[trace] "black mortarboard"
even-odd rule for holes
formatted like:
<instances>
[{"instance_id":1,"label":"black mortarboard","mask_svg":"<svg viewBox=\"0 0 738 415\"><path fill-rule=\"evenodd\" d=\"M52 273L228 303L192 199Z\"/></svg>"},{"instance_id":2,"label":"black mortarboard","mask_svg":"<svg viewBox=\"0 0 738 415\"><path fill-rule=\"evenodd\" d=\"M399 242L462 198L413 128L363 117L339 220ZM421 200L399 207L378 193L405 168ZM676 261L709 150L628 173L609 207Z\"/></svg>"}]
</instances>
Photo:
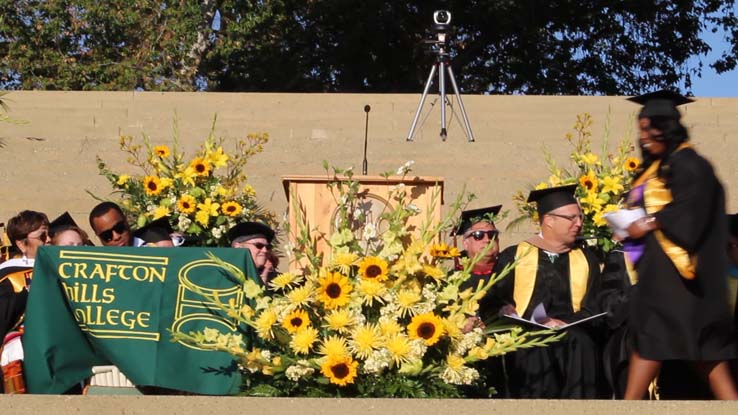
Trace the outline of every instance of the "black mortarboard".
<instances>
[{"instance_id":1,"label":"black mortarboard","mask_svg":"<svg viewBox=\"0 0 738 415\"><path fill-rule=\"evenodd\" d=\"M78 226L72 217L68 212L65 212L52 221L49 225L49 232L52 236L56 233L64 230L70 227L78 227Z\"/></svg>"},{"instance_id":2,"label":"black mortarboard","mask_svg":"<svg viewBox=\"0 0 738 415\"><path fill-rule=\"evenodd\" d=\"M475 223L482 221L488 221L492 222L495 216L500 212L502 205L497 205L495 206L463 211L461 214L461 219L458 225L451 231L450 235L461 235Z\"/></svg>"},{"instance_id":3,"label":"black mortarboard","mask_svg":"<svg viewBox=\"0 0 738 415\"><path fill-rule=\"evenodd\" d=\"M171 240L171 234L174 232L169 220L166 216L153 221L133 232L134 238L137 238L143 242L139 245L144 245L150 243L155 243L167 240Z\"/></svg>"},{"instance_id":4,"label":"black mortarboard","mask_svg":"<svg viewBox=\"0 0 738 415\"><path fill-rule=\"evenodd\" d=\"M575 184L536 190L531 191L527 200L528 203L535 202L537 203L537 209L539 216L541 216L559 207L571 204L576 204L577 200L574 195L577 185Z\"/></svg>"},{"instance_id":5,"label":"black mortarboard","mask_svg":"<svg viewBox=\"0 0 738 415\"><path fill-rule=\"evenodd\" d=\"M271 243L275 236L275 232L267 225L257 222L240 222L227 231L228 240L232 243L236 238L243 237L249 237L246 239L252 239L262 237Z\"/></svg>"},{"instance_id":6,"label":"black mortarboard","mask_svg":"<svg viewBox=\"0 0 738 415\"><path fill-rule=\"evenodd\" d=\"M682 105L694 102L694 100L671 90L661 90L634 97L628 98L629 101L643 105L638 118L660 116L673 118L678 120L682 117L676 107Z\"/></svg>"}]
</instances>

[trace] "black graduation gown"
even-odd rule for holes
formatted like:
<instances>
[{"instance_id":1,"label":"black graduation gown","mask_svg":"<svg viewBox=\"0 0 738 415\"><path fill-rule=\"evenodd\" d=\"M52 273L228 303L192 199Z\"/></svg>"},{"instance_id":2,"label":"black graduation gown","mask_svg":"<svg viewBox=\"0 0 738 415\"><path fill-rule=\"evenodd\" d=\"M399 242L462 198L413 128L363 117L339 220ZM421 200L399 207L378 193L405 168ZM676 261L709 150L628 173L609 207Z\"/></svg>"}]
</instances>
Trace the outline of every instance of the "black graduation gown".
<instances>
[{"instance_id":1,"label":"black graduation gown","mask_svg":"<svg viewBox=\"0 0 738 415\"><path fill-rule=\"evenodd\" d=\"M28 294L26 288L16 292L15 286L11 283L10 279L15 278L18 282L24 279L29 281L33 266L23 265L21 260L10 260L0 264L0 345L5 335L19 323L24 313Z\"/></svg>"},{"instance_id":2,"label":"black graduation gown","mask_svg":"<svg viewBox=\"0 0 738 415\"><path fill-rule=\"evenodd\" d=\"M652 233L645 236L645 251L636 265L639 280L637 289L631 294L630 309L630 328L635 340L635 346L642 357L651 360L728 360L736 357L736 348L733 336L732 321L727 302L727 284L725 276L727 265L727 227L723 189L710 164L689 147L671 155L667 184L674 199L655 215L665 236L697 258L696 277L692 280L683 279Z\"/></svg>"},{"instance_id":3,"label":"black graduation gown","mask_svg":"<svg viewBox=\"0 0 738 415\"><path fill-rule=\"evenodd\" d=\"M560 341L547 347L522 350L507 355L506 360L510 398L592 399L606 396L599 347L599 331L596 320L566 329L567 335ZM538 249L538 262L536 280L529 304L522 316L529 319L533 310L539 303L543 303L548 315L566 322L572 322L597 313L597 289L600 275L599 264L595 255L584 249L589 267L587 289L579 311L575 312L572 303L569 273L569 253L562 254L552 263L545 251ZM513 271L491 289L489 304L514 303L515 276ZM517 246L512 246L502 252L494 270L498 272L515 260Z\"/></svg>"}]
</instances>

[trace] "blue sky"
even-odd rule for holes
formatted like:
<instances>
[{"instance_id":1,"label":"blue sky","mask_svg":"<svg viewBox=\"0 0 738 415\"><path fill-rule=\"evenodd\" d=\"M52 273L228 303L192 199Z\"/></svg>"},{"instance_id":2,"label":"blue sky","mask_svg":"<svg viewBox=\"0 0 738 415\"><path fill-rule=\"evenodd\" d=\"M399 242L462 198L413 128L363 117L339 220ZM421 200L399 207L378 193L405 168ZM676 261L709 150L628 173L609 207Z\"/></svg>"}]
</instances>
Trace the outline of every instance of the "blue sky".
<instances>
[{"instance_id":1,"label":"blue sky","mask_svg":"<svg viewBox=\"0 0 738 415\"><path fill-rule=\"evenodd\" d=\"M698 97L738 97L738 68L722 74L718 74L711 68L707 65L720 57L722 51L726 50L728 46L727 42L723 39L724 34L721 30L713 34L708 31L703 32L704 39L713 49L703 60L704 64L702 78L694 78L692 90L693 94Z\"/></svg>"}]
</instances>

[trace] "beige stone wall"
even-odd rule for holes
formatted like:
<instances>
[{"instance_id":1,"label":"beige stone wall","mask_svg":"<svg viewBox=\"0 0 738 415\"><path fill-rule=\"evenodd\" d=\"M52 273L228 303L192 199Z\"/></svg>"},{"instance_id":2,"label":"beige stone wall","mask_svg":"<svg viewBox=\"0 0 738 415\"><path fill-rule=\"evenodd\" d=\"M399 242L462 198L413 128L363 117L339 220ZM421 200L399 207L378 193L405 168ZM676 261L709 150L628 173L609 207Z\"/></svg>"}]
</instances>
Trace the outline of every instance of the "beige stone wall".
<instances>
[{"instance_id":1,"label":"beige stone wall","mask_svg":"<svg viewBox=\"0 0 738 415\"><path fill-rule=\"evenodd\" d=\"M579 113L588 112L594 116L593 136L596 147L605 133L605 120L610 118L609 135L612 145L624 138L634 141L636 106L619 97L492 96L467 96L463 98L477 142L468 144L457 118L450 120L448 141L439 140L440 107L431 108L429 99L421 117L422 124L413 143L405 140L421 94L250 94L216 93L90 92L13 92L7 98L13 118L25 120L27 124L0 124L0 136L5 147L0 149L0 221L4 221L20 210L28 208L47 212L51 218L68 209L82 225L95 201L85 191L109 198L109 184L97 173L95 158L98 154L116 170L126 170L125 157L118 149L118 135L148 135L154 143L172 144L174 117L178 119L180 138L186 149L193 150L208 133L214 114L218 115L216 134L233 140L250 132L268 132L271 138L265 152L254 157L246 169L262 203L279 214L287 207L280 176L291 174L322 174L322 160L338 166L353 165L358 172L361 168L364 131L364 104L371 105L368 153L370 175L395 169L406 161L414 159L416 175L446 177L446 202L451 201L464 187L478 196L471 208L500 203L511 209L513 192L548 176L541 149L544 144L563 163L570 150L564 138ZM685 108L685 121L699 150L713 162L729 193L729 210L738 211L738 198L730 183L738 183L738 167L732 158L738 149L738 99L703 98ZM523 228L503 236L503 245L519 240L531 229Z\"/></svg>"},{"instance_id":2,"label":"beige stone wall","mask_svg":"<svg viewBox=\"0 0 738 415\"><path fill-rule=\"evenodd\" d=\"M415 414L438 415L481 415L538 414L554 415L587 414L610 415L690 415L699 414L722 415L734 415L738 409L738 403L733 402L683 401L592 401L530 400L471 400L399 399L340 399L274 398L142 396L82 396L0 395L0 412L4 414L44 414L53 411L58 415L73 414L77 415L138 414L145 413L211 415L237 414L280 415L298 414L303 415L410 415Z\"/></svg>"}]
</instances>

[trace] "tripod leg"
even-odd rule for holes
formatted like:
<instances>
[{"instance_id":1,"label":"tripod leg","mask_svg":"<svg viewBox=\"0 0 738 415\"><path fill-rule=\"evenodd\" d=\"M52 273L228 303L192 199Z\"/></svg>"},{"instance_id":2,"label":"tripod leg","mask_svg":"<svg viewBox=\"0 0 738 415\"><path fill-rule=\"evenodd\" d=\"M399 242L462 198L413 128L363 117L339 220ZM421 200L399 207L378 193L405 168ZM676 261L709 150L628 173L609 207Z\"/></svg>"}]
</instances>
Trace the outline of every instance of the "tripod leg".
<instances>
[{"instance_id":1,"label":"tripod leg","mask_svg":"<svg viewBox=\"0 0 738 415\"><path fill-rule=\"evenodd\" d=\"M439 63L439 89L441 104L441 127L440 136L443 142L447 137L446 114L446 99L445 80L445 76L444 67L448 68L451 66L446 64L442 59Z\"/></svg>"},{"instance_id":2,"label":"tripod leg","mask_svg":"<svg viewBox=\"0 0 738 415\"><path fill-rule=\"evenodd\" d=\"M468 141L473 142L475 141L469 121L463 103L462 99L459 92L451 66L447 64L446 68L449 74L449 78L450 78L455 95L458 101L464 124Z\"/></svg>"},{"instance_id":3,"label":"tripod leg","mask_svg":"<svg viewBox=\"0 0 738 415\"><path fill-rule=\"evenodd\" d=\"M420 114L430 88L432 83L433 77L436 71L436 65L434 64L431 69L425 85L424 90L422 95L418 106L408 135L405 141L413 141L415 131Z\"/></svg>"}]
</instances>

